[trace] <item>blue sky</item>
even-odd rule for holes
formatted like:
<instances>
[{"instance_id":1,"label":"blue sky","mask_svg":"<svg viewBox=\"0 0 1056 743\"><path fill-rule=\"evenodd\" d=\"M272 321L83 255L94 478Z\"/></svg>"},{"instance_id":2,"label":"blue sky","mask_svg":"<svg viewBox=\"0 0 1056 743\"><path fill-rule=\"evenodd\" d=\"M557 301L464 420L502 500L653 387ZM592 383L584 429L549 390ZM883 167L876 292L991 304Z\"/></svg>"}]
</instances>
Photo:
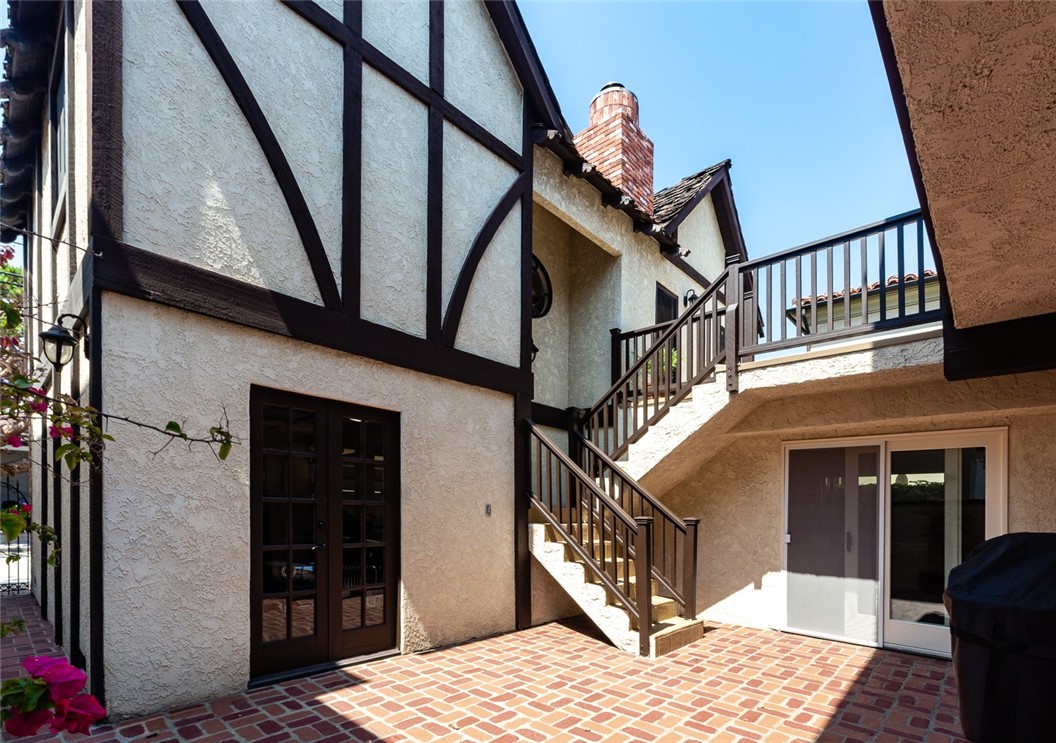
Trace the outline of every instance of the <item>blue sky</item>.
<instances>
[{"instance_id":1,"label":"blue sky","mask_svg":"<svg viewBox=\"0 0 1056 743\"><path fill-rule=\"evenodd\" d=\"M551 2L520 0L521 9L569 125L575 133L586 126L588 102L604 83L615 80L626 84L639 98L642 128L655 143L655 182L657 190L726 157L733 160L734 192L750 257L761 256L916 208L918 203L867 3Z\"/></svg>"}]
</instances>

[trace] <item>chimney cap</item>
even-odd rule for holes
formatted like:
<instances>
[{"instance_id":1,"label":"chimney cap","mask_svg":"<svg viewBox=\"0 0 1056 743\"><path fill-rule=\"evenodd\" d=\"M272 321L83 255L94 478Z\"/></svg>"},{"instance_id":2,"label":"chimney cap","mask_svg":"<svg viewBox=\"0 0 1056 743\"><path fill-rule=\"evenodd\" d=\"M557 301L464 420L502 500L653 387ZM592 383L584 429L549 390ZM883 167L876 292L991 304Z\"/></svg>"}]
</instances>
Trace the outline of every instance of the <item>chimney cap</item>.
<instances>
[{"instance_id":1,"label":"chimney cap","mask_svg":"<svg viewBox=\"0 0 1056 743\"><path fill-rule=\"evenodd\" d=\"M636 94L628 88L623 83L616 81L611 81L602 86L598 93L596 93L591 102L592 105L596 99L607 91L614 90L621 90L627 92L634 100L636 104L638 100Z\"/></svg>"}]
</instances>

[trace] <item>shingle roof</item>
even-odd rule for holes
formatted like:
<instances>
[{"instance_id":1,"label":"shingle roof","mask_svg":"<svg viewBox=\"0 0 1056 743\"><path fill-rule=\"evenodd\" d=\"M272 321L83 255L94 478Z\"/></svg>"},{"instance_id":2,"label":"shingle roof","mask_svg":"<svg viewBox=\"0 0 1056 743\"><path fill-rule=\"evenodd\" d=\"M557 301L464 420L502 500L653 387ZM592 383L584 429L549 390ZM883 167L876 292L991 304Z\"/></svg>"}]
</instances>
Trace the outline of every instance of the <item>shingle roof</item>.
<instances>
[{"instance_id":1,"label":"shingle roof","mask_svg":"<svg viewBox=\"0 0 1056 743\"><path fill-rule=\"evenodd\" d=\"M658 224L663 225L672 219L703 189L711 182L714 175L730 165L730 160L724 160L697 173L684 178L675 184L656 193L654 197L654 208L653 221Z\"/></svg>"}]
</instances>

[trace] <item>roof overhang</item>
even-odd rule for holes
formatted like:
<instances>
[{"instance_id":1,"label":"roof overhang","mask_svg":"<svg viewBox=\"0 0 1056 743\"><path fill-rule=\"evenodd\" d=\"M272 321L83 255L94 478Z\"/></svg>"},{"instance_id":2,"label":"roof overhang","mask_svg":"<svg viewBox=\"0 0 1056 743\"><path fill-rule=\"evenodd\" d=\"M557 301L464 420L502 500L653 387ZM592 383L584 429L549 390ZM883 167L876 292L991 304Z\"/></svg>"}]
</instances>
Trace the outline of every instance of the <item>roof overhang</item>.
<instances>
[{"instance_id":1,"label":"roof overhang","mask_svg":"<svg viewBox=\"0 0 1056 743\"><path fill-rule=\"evenodd\" d=\"M1056 3L924 3L887 0L872 5L882 47L885 34L891 42L885 58L896 101L907 120L906 138L926 202L951 302L955 326L960 329L1056 312L1056 142L1056 63Z\"/></svg>"}]
</instances>

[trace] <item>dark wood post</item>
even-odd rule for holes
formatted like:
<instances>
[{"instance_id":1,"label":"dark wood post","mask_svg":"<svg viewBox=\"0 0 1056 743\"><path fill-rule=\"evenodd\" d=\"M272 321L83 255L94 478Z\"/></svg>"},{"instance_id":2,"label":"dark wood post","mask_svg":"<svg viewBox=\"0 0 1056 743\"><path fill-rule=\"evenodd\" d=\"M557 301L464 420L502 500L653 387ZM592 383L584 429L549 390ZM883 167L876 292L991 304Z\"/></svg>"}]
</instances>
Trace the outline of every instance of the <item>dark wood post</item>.
<instances>
[{"instance_id":1,"label":"dark wood post","mask_svg":"<svg viewBox=\"0 0 1056 743\"><path fill-rule=\"evenodd\" d=\"M621 332L621 328L612 328L610 331L611 353L611 383L613 384L619 380L623 373L621 342L620 336Z\"/></svg>"},{"instance_id":2,"label":"dark wood post","mask_svg":"<svg viewBox=\"0 0 1056 743\"><path fill-rule=\"evenodd\" d=\"M650 633L652 622L652 603L651 599L652 587L652 554L653 548L652 539L653 517L639 516L634 518L638 528L635 549L636 598L639 614L639 635L640 655L647 658L650 653Z\"/></svg>"},{"instance_id":3,"label":"dark wood post","mask_svg":"<svg viewBox=\"0 0 1056 743\"><path fill-rule=\"evenodd\" d=\"M732 255L728 261L728 274L726 292L725 337L725 344L727 376L727 392L738 392L738 363L741 307L740 303L742 299L738 257Z\"/></svg>"},{"instance_id":4,"label":"dark wood post","mask_svg":"<svg viewBox=\"0 0 1056 743\"><path fill-rule=\"evenodd\" d=\"M515 414L514 505L515 591L515 621L517 629L528 629L531 625L531 568L529 543L530 479L531 463L530 436L526 420L531 415L531 400L529 395L517 394L514 401Z\"/></svg>"},{"instance_id":5,"label":"dark wood post","mask_svg":"<svg viewBox=\"0 0 1056 743\"><path fill-rule=\"evenodd\" d=\"M698 548L697 542L700 518L688 517L684 519L686 526L686 531L683 556L683 592L684 598L683 617L691 619L695 617L697 609L696 604L696 583Z\"/></svg>"}]
</instances>

